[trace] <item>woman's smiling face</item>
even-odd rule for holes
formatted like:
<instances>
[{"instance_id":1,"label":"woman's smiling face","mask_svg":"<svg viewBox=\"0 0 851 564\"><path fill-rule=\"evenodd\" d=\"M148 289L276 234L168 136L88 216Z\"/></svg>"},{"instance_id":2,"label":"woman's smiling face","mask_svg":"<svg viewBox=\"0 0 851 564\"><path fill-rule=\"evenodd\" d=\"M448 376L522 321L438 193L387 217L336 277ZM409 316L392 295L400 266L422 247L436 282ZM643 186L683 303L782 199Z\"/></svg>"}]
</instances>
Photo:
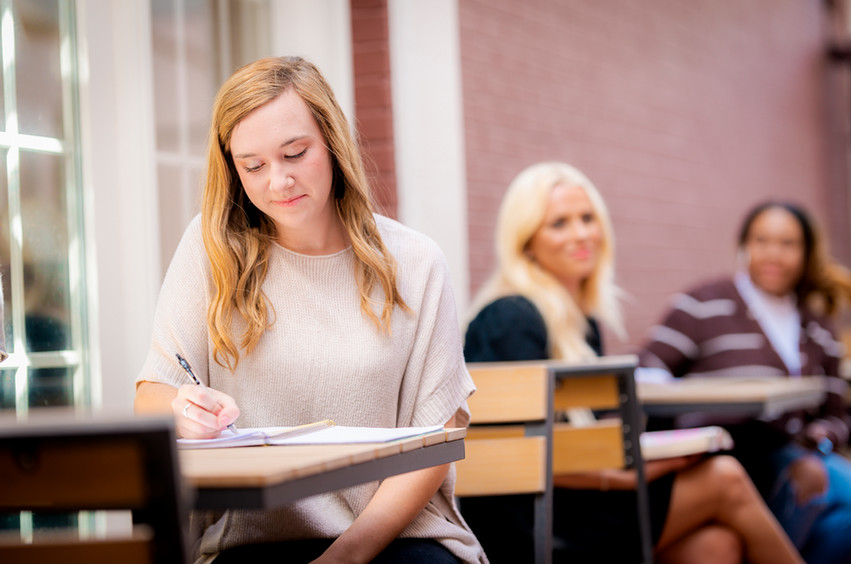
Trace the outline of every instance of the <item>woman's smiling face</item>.
<instances>
[{"instance_id":1,"label":"woman's smiling face","mask_svg":"<svg viewBox=\"0 0 851 564\"><path fill-rule=\"evenodd\" d=\"M572 293L578 290L583 282L593 273L598 261L602 244L603 231L592 203L582 187L559 184L552 189L543 223L531 238L527 246L527 251L540 266L555 277Z\"/></svg>"},{"instance_id":2,"label":"woman's smiling face","mask_svg":"<svg viewBox=\"0 0 851 564\"><path fill-rule=\"evenodd\" d=\"M770 207L758 215L751 223L744 245L748 258L748 269L751 279L756 286L768 293L780 296L785 295L793 291L803 275L805 264L805 247L803 230L797 219L788 211L780 207Z\"/></svg>"},{"instance_id":3,"label":"woman's smiling face","mask_svg":"<svg viewBox=\"0 0 851 564\"><path fill-rule=\"evenodd\" d=\"M322 235L318 230L332 230L339 220L337 214L332 193L333 175L331 156L322 133L308 106L293 89L288 89L276 98L251 112L237 124L233 131L230 142L230 150L239 178L248 197L257 208L273 220L277 229L278 242L287 247L292 248L287 242L296 239L302 240L312 232Z\"/></svg>"}]
</instances>

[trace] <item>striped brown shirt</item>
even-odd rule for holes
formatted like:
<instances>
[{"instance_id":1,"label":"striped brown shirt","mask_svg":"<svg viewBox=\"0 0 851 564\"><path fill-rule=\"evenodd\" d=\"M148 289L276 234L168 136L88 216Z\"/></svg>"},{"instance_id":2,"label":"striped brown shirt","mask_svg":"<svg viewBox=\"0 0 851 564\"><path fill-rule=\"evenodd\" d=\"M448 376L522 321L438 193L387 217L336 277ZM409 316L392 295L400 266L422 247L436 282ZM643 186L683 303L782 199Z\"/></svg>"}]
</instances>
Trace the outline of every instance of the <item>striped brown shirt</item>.
<instances>
[{"instance_id":1,"label":"striped brown shirt","mask_svg":"<svg viewBox=\"0 0 851 564\"><path fill-rule=\"evenodd\" d=\"M672 307L660 324L652 328L649 341L640 356L642 366L666 369L676 377L691 376L705 377L787 375L789 371L737 289L733 281L728 279L710 283L674 297ZM806 308L801 308L800 355L802 375L827 375L829 384L827 400L818 413L806 414L807 419L820 419L828 426L835 440L845 443L848 437L847 417L843 405L844 382L839 376L839 362L843 353L843 347L836 339L828 321L815 315Z\"/></svg>"}]
</instances>

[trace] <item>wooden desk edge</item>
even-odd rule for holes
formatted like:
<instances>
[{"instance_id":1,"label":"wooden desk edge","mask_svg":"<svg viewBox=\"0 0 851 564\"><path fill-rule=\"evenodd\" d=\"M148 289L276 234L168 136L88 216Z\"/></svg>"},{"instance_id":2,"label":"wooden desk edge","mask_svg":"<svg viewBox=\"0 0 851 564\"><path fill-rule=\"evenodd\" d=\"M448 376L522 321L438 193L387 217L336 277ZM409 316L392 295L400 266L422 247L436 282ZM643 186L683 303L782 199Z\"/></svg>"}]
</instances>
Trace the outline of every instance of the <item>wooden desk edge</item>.
<instances>
[{"instance_id":1,"label":"wooden desk edge","mask_svg":"<svg viewBox=\"0 0 851 564\"><path fill-rule=\"evenodd\" d=\"M245 447L233 447L218 449L188 449L181 452L181 456L216 456L212 453L220 453L238 449L243 453L247 449L258 449L258 456L263 456L272 449L277 453L284 452L284 449L307 448L314 450L344 446L348 448L337 456L316 461L295 469L290 468L279 471L236 478L232 476L214 476L193 474L186 471L186 465L184 461L183 479L193 488L202 488L266 487L292 479L309 477L333 470L365 463L424 448L462 440L466 437L466 428L450 428L435 431L431 433L381 443L357 443L342 445L288 445Z\"/></svg>"},{"instance_id":2,"label":"wooden desk edge","mask_svg":"<svg viewBox=\"0 0 851 564\"><path fill-rule=\"evenodd\" d=\"M779 377L775 380L741 378L743 379L713 378L687 378L664 384L637 382L637 394L640 401L646 405L668 404L672 403L689 404L726 403L746 403L796 400L811 401L824 398L826 384L823 379L814 377L803 379L792 379Z\"/></svg>"},{"instance_id":3,"label":"wooden desk edge","mask_svg":"<svg viewBox=\"0 0 851 564\"><path fill-rule=\"evenodd\" d=\"M259 485L237 486L195 486L195 509L224 509L228 508L265 509L278 507L299 498L383 479L390 476L456 461L465 458L464 441L457 439L436 444L429 447L405 452L398 452L392 455L357 463L316 474L289 479L282 482Z\"/></svg>"},{"instance_id":4,"label":"wooden desk edge","mask_svg":"<svg viewBox=\"0 0 851 564\"><path fill-rule=\"evenodd\" d=\"M587 360L580 363L556 360L515 361L471 363L467 365L485 368L490 366L499 367L509 365L521 367L526 366L543 366L553 371L556 375L563 374L609 372L627 370L634 370L638 365L638 355L617 355L605 356Z\"/></svg>"}]
</instances>

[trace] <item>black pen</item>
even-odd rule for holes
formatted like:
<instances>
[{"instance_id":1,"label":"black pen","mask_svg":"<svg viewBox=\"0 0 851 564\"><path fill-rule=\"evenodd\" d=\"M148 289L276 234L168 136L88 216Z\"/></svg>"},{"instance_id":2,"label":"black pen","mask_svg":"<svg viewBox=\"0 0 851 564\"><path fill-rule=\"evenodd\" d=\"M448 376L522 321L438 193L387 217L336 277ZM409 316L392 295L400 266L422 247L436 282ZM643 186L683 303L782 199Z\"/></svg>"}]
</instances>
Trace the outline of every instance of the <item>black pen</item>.
<instances>
[{"instance_id":1,"label":"black pen","mask_svg":"<svg viewBox=\"0 0 851 564\"><path fill-rule=\"evenodd\" d=\"M180 364L197 386L205 387L203 383L195 376L188 362L178 353L175 354ZM226 427L236 434L238 432L234 424L232 423Z\"/></svg>"}]
</instances>

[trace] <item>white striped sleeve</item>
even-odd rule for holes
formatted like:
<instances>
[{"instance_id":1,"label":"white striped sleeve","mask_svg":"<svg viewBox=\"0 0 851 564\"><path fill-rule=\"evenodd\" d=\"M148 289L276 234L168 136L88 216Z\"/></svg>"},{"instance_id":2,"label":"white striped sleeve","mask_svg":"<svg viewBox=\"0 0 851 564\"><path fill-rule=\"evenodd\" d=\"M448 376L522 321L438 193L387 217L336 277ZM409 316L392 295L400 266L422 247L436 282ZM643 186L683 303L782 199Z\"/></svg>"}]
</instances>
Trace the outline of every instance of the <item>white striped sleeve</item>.
<instances>
[{"instance_id":1,"label":"white striped sleeve","mask_svg":"<svg viewBox=\"0 0 851 564\"><path fill-rule=\"evenodd\" d=\"M698 345L690 338L684 334L667 326L661 325L656 325L651 332L651 338L655 341L665 344L677 350L684 356L692 360L697 358L699 350Z\"/></svg>"}]
</instances>

